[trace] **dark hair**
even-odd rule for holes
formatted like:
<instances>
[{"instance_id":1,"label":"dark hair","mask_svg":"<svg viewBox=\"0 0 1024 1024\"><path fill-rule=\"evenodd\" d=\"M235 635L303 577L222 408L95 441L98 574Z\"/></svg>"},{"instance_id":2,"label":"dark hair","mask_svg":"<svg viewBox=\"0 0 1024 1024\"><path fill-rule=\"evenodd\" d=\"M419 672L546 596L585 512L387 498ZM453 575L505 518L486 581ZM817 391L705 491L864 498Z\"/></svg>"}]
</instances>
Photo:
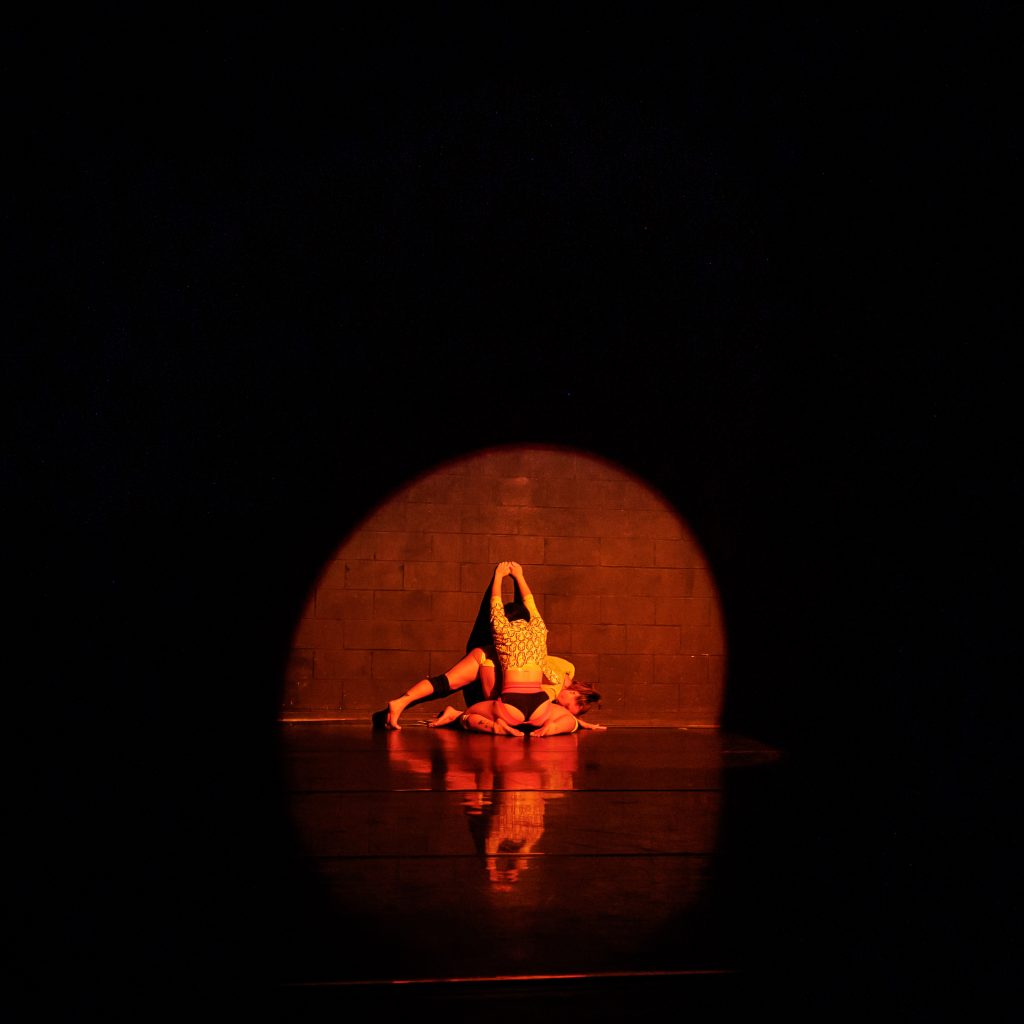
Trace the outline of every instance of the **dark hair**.
<instances>
[{"instance_id":1,"label":"dark hair","mask_svg":"<svg viewBox=\"0 0 1024 1024\"><path fill-rule=\"evenodd\" d=\"M573 691L577 696L581 706L578 717L595 708L600 709L601 705L601 695L590 683L573 679L564 687L563 691Z\"/></svg>"},{"instance_id":2,"label":"dark hair","mask_svg":"<svg viewBox=\"0 0 1024 1024\"><path fill-rule=\"evenodd\" d=\"M530 621L530 614L525 605L521 600L514 600L505 604L504 607L505 616L510 622L520 620Z\"/></svg>"}]
</instances>

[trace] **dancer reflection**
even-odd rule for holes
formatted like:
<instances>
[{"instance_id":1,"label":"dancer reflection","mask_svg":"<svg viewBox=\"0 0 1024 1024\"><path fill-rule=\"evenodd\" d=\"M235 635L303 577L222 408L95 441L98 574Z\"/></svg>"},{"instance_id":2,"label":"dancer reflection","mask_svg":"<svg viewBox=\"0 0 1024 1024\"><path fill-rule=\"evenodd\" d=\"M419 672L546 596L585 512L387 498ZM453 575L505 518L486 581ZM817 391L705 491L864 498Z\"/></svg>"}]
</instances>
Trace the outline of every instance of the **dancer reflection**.
<instances>
[{"instance_id":1,"label":"dancer reflection","mask_svg":"<svg viewBox=\"0 0 1024 1024\"><path fill-rule=\"evenodd\" d=\"M549 801L562 799L567 791L572 790L578 761L578 749L575 741L571 740L565 745L536 745L494 744L494 786L491 807L482 809L475 818L472 808L467 804L471 834L482 857L487 880L496 892L511 892L527 870L539 863L540 843L545 831L547 805Z\"/></svg>"},{"instance_id":2,"label":"dancer reflection","mask_svg":"<svg viewBox=\"0 0 1024 1024\"><path fill-rule=\"evenodd\" d=\"M466 646L467 655L443 674L422 679L372 717L374 727L398 730L400 717L407 707L463 690L467 709L465 714L450 705L429 724L435 727L457 724L469 730L521 736L531 730L542 736L559 734L585 728L603 729L582 723L582 716L600 704L600 694L590 685L573 679L575 669L570 662L547 654L547 630L519 563L510 561L498 563ZM507 575L513 579L513 600L505 605L501 593L502 581ZM502 701L505 692L514 695ZM529 705L529 715L521 710Z\"/></svg>"},{"instance_id":3,"label":"dancer reflection","mask_svg":"<svg viewBox=\"0 0 1024 1024\"><path fill-rule=\"evenodd\" d=\"M449 792L464 791L463 807L471 836L488 884L497 893L510 893L527 871L538 866L546 823L547 802L564 798L565 793L574 789L578 762L578 742L572 736L551 744L513 744L497 743L467 744L449 731L437 731L431 745L424 749L422 735L415 741L398 732L392 734L391 755L407 769L429 780L432 788L442 787Z\"/></svg>"}]
</instances>

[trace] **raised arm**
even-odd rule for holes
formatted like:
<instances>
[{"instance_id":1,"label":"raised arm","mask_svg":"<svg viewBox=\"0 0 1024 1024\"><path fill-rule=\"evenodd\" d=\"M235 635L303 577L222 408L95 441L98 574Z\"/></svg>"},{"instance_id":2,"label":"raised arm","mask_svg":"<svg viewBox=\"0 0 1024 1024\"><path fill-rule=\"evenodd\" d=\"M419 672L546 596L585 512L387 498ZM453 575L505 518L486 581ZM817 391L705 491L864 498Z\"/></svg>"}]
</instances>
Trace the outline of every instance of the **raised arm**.
<instances>
[{"instance_id":1,"label":"raised arm","mask_svg":"<svg viewBox=\"0 0 1024 1024\"><path fill-rule=\"evenodd\" d=\"M530 614L532 623L537 627L546 629L542 614L537 606L536 601L526 581L521 564L514 561L508 563L510 567L510 574L513 578L522 596L522 602Z\"/></svg>"},{"instance_id":2,"label":"raised arm","mask_svg":"<svg viewBox=\"0 0 1024 1024\"><path fill-rule=\"evenodd\" d=\"M529 598L532 598L532 593L526 581L523 573L523 569L520 563L513 561L508 563L510 573L518 585L524 602Z\"/></svg>"},{"instance_id":3,"label":"raised arm","mask_svg":"<svg viewBox=\"0 0 1024 1024\"><path fill-rule=\"evenodd\" d=\"M503 601L502 586L504 578L511 573L511 563L507 561L497 563L492 581L491 596L492 600Z\"/></svg>"}]
</instances>

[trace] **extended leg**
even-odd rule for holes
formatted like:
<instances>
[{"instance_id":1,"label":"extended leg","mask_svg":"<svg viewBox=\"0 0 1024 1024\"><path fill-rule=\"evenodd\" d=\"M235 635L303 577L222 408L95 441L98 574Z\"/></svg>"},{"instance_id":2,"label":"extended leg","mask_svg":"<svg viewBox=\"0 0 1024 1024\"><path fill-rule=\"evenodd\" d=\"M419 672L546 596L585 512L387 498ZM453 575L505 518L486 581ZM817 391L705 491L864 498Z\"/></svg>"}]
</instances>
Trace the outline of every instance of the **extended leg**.
<instances>
[{"instance_id":1,"label":"extended leg","mask_svg":"<svg viewBox=\"0 0 1024 1024\"><path fill-rule=\"evenodd\" d=\"M409 705L446 696L470 683L477 678L484 652L480 649L475 648L448 671L437 676L422 679L409 688L403 695L389 702L385 714L377 713L373 719L375 726L379 715L382 720L382 725L387 729L400 729L399 720L401 715Z\"/></svg>"}]
</instances>

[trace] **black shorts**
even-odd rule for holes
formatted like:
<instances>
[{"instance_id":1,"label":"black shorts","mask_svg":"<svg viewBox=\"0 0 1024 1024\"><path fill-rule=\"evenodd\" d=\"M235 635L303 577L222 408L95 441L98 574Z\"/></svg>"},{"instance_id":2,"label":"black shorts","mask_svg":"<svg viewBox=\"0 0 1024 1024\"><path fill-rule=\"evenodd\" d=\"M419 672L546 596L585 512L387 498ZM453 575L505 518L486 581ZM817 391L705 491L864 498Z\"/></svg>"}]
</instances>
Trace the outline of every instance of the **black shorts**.
<instances>
[{"instance_id":1,"label":"black shorts","mask_svg":"<svg viewBox=\"0 0 1024 1024\"><path fill-rule=\"evenodd\" d=\"M505 693L500 696L499 700L507 706L514 707L519 710L527 721L538 708L549 700L547 694L542 691L535 693Z\"/></svg>"}]
</instances>

